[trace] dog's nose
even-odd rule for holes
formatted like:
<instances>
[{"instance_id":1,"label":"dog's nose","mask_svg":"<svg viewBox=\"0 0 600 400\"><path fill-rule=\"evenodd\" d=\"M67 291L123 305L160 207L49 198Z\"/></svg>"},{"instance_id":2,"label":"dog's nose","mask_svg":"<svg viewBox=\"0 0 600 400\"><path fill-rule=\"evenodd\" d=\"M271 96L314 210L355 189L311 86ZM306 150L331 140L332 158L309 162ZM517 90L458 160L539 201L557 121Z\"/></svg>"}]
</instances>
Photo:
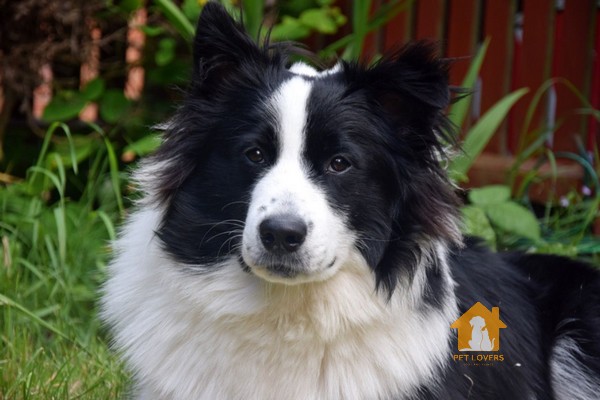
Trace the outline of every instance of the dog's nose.
<instances>
[{"instance_id":1,"label":"dog's nose","mask_svg":"<svg viewBox=\"0 0 600 400\"><path fill-rule=\"evenodd\" d=\"M261 222L259 229L259 233L261 241L264 246L268 251L277 252L293 252L299 249L305 240L307 233L307 226L303 219L293 215L286 214L267 218Z\"/></svg>"}]
</instances>

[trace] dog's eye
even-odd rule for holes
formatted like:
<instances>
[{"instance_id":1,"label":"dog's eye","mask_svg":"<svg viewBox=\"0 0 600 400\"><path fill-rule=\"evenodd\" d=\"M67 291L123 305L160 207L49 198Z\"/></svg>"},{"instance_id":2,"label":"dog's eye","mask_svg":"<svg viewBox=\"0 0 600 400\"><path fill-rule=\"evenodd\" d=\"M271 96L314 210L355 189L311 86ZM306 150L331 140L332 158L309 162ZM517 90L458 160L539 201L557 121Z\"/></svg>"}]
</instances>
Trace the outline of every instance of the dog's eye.
<instances>
[{"instance_id":1,"label":"dog's eye","mask_svg":"<svg viewBox=\"0 0 600 400\"><path fill-rule=\"evenodd\" d=\"M246 157L252 162L255 163L263 163L265 160L262 150L258 148L252 148L245 152Z\"/></svg>"},{"instance_id":2,"label":"dog's eye","mask_svg":"<svg viewBox=\"0 0 600 400\"><path fill-rule=\"evenodd\" d=\"M346 160L346 159L340 156L335 156L330 162L328 169L329 172L338 173L344 172L345 171L351 167L351 166L350 162Z\"/></svg>"}]
</instances>

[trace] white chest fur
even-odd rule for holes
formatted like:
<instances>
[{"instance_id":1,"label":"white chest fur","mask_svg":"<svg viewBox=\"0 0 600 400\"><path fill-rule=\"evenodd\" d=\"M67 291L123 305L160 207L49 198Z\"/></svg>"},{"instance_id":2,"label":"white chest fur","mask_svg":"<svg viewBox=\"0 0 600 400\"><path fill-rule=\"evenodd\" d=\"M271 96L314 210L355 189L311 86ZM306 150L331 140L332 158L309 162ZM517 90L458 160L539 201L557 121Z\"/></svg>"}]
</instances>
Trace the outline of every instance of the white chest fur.
<instances>
[{"instance_id":1,"label":"white chest fur","mask_svg":"<svg viewBox=\"0 0 600 400\"><path fill-rule=\"evenodd\" d=\"M328 281L294 286L269 284L243 270L232 260L208 273L193 275L164 256L153 235L159 216L158 211L143 211L134 214L125 228L124 235L116 244L118 254L111 266L103 300L103 316L113 327L116 345L123 353L138 380L141 398L177 399L261 399L333 400L338 399L379 399L394 395L410 394L419 385L434 379L438 367L448 360L450 324L456 313L454 303L442 310L432 310L422 306L419 301L424 282L417 276L410 288L399 287L390 301L375 291L372 274L358 253L353 256L353 260Z\"/></svg>"}]
</instances>

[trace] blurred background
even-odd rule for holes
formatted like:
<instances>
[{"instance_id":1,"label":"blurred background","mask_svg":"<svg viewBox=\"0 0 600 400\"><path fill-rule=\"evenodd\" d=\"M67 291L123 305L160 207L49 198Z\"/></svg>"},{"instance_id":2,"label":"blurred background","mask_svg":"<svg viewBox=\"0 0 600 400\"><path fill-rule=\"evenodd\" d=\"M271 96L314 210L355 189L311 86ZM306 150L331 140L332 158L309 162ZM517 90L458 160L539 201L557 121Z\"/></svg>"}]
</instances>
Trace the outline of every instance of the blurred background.
<instances>
[{"instance_id":1,"label":"blurred background","mask_svg":"<svg viewBox=\"0 0 600 400\"><path fill-rule=\"evenodd\" d=\"M160 140L151 127L169 117L183 95L191 66L191 40L204 0L0 0L0 399L117 398L127 391L127 374L108 349L109 340L97 317L96 303L110 253L110 242L136 194L127 176L138 160L156 148ZM448 114L460 131L463 147L447 168L461 187L465 233L480 236L493 248L562 254L600 263L599 167L600 107L600 3L596 0L426 0L366 1L318 0L256 1L222 1L237 19L242 11L245 26L254 37L264 36L270 27L272 39L300 41L331 65L340 58L371 63L409 40L424 39L438 41L441 55L454 60L450 83L470 89L471 95L449 107Z\"/></svg>"}]
</instances>

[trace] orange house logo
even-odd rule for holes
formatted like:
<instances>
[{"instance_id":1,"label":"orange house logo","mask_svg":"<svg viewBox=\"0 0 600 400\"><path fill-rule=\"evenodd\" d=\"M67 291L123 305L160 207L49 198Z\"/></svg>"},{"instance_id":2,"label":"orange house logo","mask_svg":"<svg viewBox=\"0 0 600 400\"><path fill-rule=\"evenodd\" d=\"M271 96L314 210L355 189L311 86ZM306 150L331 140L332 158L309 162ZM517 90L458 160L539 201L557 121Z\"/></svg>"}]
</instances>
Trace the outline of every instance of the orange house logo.
<instances>
[{"instance_id":1,"label":"orange house logo","mask_svg":"<svg viewBox=\"0 0 600 400\"><path fill-rule=\"evenodd\" d=\"M500 330L508 327L500 320L499 307L493 307L491 311L481 303L477 302L451 325L451 328L458 329L458 351L499 351L500 345Z\"/></svg>"}]
</instances>

